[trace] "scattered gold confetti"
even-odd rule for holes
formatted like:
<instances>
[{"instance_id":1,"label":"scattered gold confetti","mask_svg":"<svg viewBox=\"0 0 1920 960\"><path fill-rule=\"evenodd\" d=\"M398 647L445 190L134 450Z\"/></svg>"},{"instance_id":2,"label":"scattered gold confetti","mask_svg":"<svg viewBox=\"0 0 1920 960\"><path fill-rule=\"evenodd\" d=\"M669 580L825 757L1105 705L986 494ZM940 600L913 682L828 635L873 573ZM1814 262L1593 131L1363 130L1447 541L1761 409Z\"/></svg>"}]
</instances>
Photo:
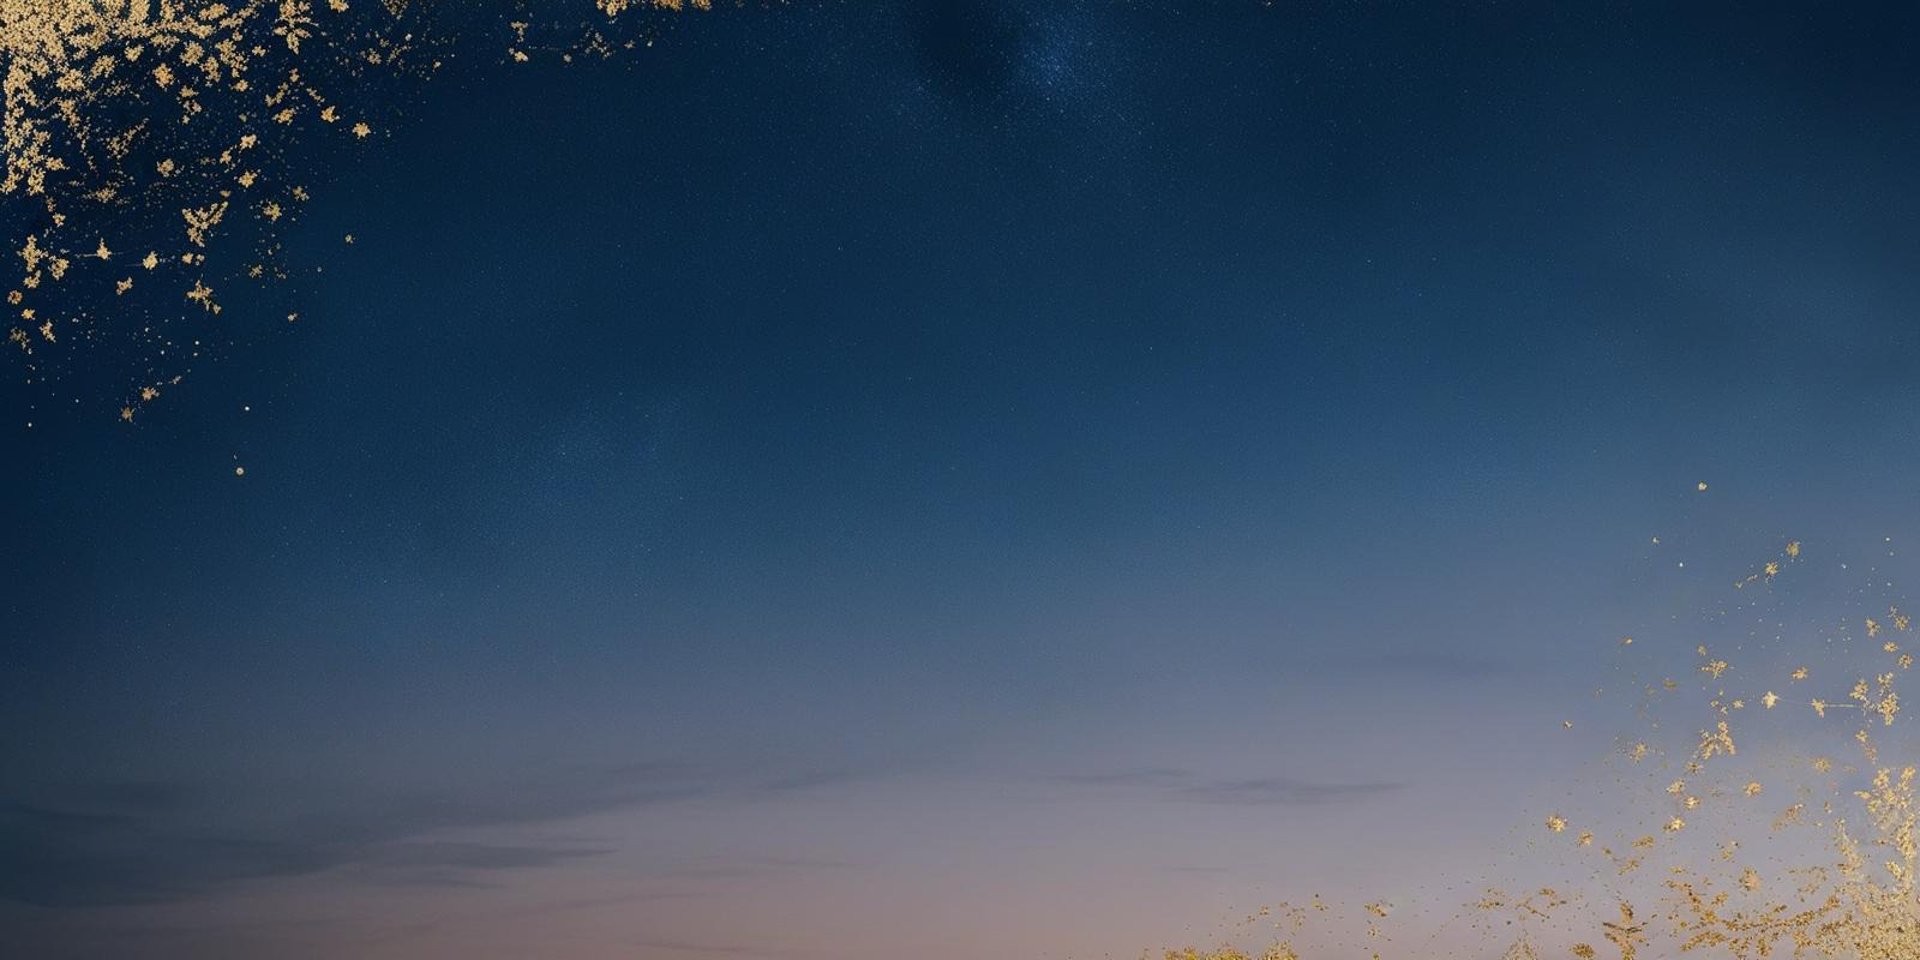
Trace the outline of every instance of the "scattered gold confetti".
<instances>
[{"instance_id":1,"label":"scattered gold confetti","mask_svg":"<svg viewBox=\"0 0 1920 960\"><path fill-rule=\"evenodd\" d=\"M284 280L288 271L256 262L228 267L216 238L231 231L276 229L311 197L291 159L298 140L341 121L343 108L328 88L359 94L375 69L425 79L442 64L411 0L364 4L304 0L0 0L0 63L4 63L4 118L0 120L0 194L24 205L9 237L20 271L8 301L32 325L9 328L6 340L38 370L56 356L75 363L116 353L78 354L75 349L118 339L149 353L129 363L145 378L156 367L202 356L202 342L170 332L195 309L221 313L210 291L241 276ZM187 295L146 298L125 274L105 274L120 245L101 225L150 222L162 212L177 224L176 249L149 250L139 262L150 273L169 262L197 268L189 274L157 278ZM690 0L570 0L580 10L578 47L609 55L622 45L606 37L616 15L638 21L640 12L707 8ZM365 115L346 126L356 140L371 140L380 118ZM514 33L523 50L544 54L554 51L522 25ZM54 336L69 321L90 313L86 337ZM569 30L564 17L545 16L543 29ZM89 290L116 300L88 303Z\"/></svg>"}]
</instances>

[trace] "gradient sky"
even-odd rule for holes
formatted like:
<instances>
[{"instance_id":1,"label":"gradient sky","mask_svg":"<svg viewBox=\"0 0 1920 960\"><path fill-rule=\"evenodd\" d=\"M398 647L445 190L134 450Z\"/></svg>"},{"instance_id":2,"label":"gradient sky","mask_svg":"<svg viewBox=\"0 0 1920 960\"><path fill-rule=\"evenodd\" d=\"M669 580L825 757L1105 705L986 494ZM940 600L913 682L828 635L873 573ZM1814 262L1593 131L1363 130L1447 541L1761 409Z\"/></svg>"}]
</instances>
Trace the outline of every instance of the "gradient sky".
<instances>
[{"instance_id":1,"label":"gradient sky","mask_svg":"<svg viewBox=\"0 0 1920 960\"><path fill-rule=\"evenodd\" d=\"M1242 909L1317 892L1455 904L1611 741L1590 696L1616 638L1679 624L1791 536L1854 564L1912 530L1920 451L1920 76L1916 11L1701 5L1063 3L934 0L730 8L682 18L648 50L604 64L502 66L494 24L472 28L467 56L412 94L380 147L342 167L287 238L290 257L326 270L287 295L302 315L205 365L133 426L115 421L117 382L76 404L7 377L0 447L0 932L35 958L1090 958L1210 938Z\"/></svg>"}]
</instances>

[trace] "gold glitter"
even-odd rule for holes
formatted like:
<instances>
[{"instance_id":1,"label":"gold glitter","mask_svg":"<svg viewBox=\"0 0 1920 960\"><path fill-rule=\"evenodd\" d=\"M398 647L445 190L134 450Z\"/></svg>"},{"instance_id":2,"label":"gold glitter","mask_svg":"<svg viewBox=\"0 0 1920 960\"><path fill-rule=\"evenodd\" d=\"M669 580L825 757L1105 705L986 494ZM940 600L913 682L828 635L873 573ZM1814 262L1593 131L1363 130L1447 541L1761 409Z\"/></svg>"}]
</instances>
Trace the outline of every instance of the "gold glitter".
<instances>
[{"instance_id":1,"label":"gold glitter","mask_svg":"<svg viewBox=\"0 0 1920 960\"><path fill-rule=\"evenodd\" d=\"M36 357L27 327L9 330L8 337L40 370L55 356L82 363L78 349L119 337L150 352L139 372L201 353L198 340L174 340L167 330L195 307L218 314L209 290L243 274L265 280L289 275L256 263L227 267L218 238L227 231L277 229L311 194L295 180L292 147L313 131L338 130L343 108L322 86L360 93L373 69L425 78L437 68L407 0L360 5L306 0L0 0L1 150L0 195L28 199L35 209L7 240L21 255L22 270L10 305L43 314L31 320L48 332L93 313L86 338L61 337L59 353ZM195 273L161 278L187 296L144 298L125 275L81 268L81 260L104 266L120 244L97 233L103 223L141 232L141 246L163 215L177 225L180 250L151 250L140 263L149 272L168 261L198 268ZM601 34L612 16L708 6L679 0L570 0L578 5L581 29L610 51ZM345 127L355 142L372 140L377 118L364 115ZM88 298L112 290L113 306ZM234 190L259 193L236 204Z\"/></svg>"},{"instance_id":2,"label":"gold glitter","mask_svg":"<svg viewBox=\"0 0 1920 960\"><path fill-rule=\"evenodd\" d=\"M1899 669L1864 671L1840 699L1827 694L1807 699L1818 721L1861 720L1841 727L1866 766L1859 769L1833 756L1796 753L1799 762L1783 767L1764 750L1735 750L1750 745L1758 730L1733 730L1742 705L1751 697L1770 710L1783 700L1774 690L1738 691L1719 687L1741 676L1732 658L1709 657L1705 644L1690 645L1700 659L1697 709L1706 712L1695 746L1678 779L1656 758L1671 753L1672 722L1645 715L1652 732L1616 748L1631 762L1617 769L1655 777L1663 809L1643 811L1625 821L1631 842L1599 843L1590 829L1564 850L1567 856L1603 856L1612 871L1582 870L1620 914L1617 919L1561 917L1552 926L1561 935L1557 949L1525 921L1546 922L1515 899L1493 891L1468 909L1505 916L1484 930L1503 939L1457 957L1598 957L1593 943L1605 941L1621 959L1704 955L1734 960L1785 957L1825 960L1913 960L1920 955L1920 899L1914 885L1920 866L1920 806L1914 799L1914 767L1885 765L1872 732L1892 726L1901 712L1896 680L1912 661L1892 640L1854 651L1859 657L1895 656ZM1797 799L1771 818L1747 804L1716 803L1724 797L1758 798L1768 791L1756 775L1764 767ZM1647 687L1643 711L1685 700L1660 695L1683 689L1670 677ZM1544 817L1547 832L1559 835L1584 813L1569 810ZM1631 906L1644 894L1659 896L1664 909L1646 921ZM1896 610L1872 621L1869 632L1910 628ZM1808 829L1823 830L1825 853L1806 859ZM1809 682L1812 670L1804 664L1790 671L1793 682ZM1775 561L1747 580L1779 575ZM1416 947L1405 958L1437 956ZM1800 744L1806 733L1795 729L1788 743ZM1548 858L1554 848L1540 846L1534 855ZM1792 541L1786 556L1798 557L1798 541Z\"/></svg>"}]
</instances>

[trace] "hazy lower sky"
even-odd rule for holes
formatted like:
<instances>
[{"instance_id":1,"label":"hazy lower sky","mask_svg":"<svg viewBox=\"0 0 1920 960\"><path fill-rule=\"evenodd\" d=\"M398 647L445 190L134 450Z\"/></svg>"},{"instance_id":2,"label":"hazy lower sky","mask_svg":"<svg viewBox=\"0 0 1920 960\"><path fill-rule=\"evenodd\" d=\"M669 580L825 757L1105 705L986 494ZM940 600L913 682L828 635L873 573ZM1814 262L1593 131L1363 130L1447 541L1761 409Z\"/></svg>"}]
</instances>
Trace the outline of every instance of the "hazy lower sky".
<instances>
[{"instance_id":1,"label":"hazy lower sky","mask_svg":"<svg viewBox=\"0 0 1920 960\"><path fill-rule=\"evenodd\" d=\"M1284 4L935 1L731 7L682 17L650 47L606 62L495 64L505 43L479 27L466 57L410 94L381 144L341 165L285 243L324 272L290 295L302 317L198 369L132 425L7 377L0 456L0 932L32 958L844 958L1135 957L1142 948L1210 940L1247 909L1318 892L1452 907L1511 855L1615 733L1594 698L1617 638L1677 629L1793 536L1820 562L1862 564L1913 531L1920 326L1920 25L1913 8L1604 4Z\"/></svg>"}]
</instances>

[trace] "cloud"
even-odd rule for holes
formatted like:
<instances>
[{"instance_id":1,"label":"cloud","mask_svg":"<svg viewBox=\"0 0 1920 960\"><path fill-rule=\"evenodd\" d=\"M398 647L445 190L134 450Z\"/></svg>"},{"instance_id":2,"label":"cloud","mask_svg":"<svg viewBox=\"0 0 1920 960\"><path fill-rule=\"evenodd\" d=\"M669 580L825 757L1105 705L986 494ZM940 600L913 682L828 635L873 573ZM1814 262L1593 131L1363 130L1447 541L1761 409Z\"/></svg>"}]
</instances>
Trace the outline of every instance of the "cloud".
<instances>
[{"instance_id":1,"label":"cloud","mask_svg":"<svg viewBox=\"0 0 1920 960\"><path fill-rule=\"evenodd\" d=\"M1176 784L1191 780L1195 775L1188 771L1168 768L1148 768L1085 774L1075 774L1063 775L1056 779L1070 783L1097 786L1156 786Z\"/></svg>"},{"instance_id":2,"label":"cloud","mask_svg":"<svg viewBox=\"0 0 1920 960\"><path fill-rule=\"evenodd\" d=\"M656 953L757 958L794 958L808 955L797 951L767 948L759 948L727 944L661 939L650 939L636 942L632 945L650 954Z\"/></svg>"},{"instance_id":3,"label":"cloud","mask_svg":"<svg viewBox=\"0 0 1920 960\"><path fill-rule=\"evenodd\" d=\"M592 856L611 852L603 849L578 849L474 843L442 842L402 842L384 846L366 862L392 866L460 867L479 869L503 869L546 866L583 856Z\"/></svg>"},{"instance_id":4,"label":"cloud","mask_svg":"<svg viewBox=\"0 0 1920 960\"><path fill-rule=\"evenodd\" d=\"M164 894L182 895L201 889L207 881L302 872L319 869L338 859L320 844L208 834L197 828L174 830L157 827L158 819L146 815L75 812L17 804L0 804L0 898L44 906L63 906L148 900Z\"/></svg>"},{"instance_id":5,"label":"cloud","mask_svg":"<svg viewBox=\"0 0 1920 960\"><path fill-rule=\"evenodd\" d=\"M610 849L549 846L440 842L397 842L368 848L355 863L356 878L366 882L405 886L470 887L483 885L475 876L475 872L548 867L581 858L611 853Z\"/></svg>"},{"instance_id":6,"label":"cloud","mask_svg":"<svg viewBox=\"0 0 1920 960\"><path fill-rule=\"evenodd\" d=\"M1196 802L1261 805L1309 806L1363 798L1402 789L1403 784L1379 782L1365 783L1317 783L1284 777L1223 781L1197 784L1182 788L1177 795Z\"/></svg>"},{"instance_id":7,"label":"cloud","mask_svg":"<svg viewBox=\"0 0 1920 960\"><path fill-rule=\"evenodd\" d=\"M838 870L859 869L861 864L843 860L807 857L754 856L747 857L729 856L712 856L699 858L675 867L667 872L667 876L677 879L745 878L803 871Z\"/></svg>"},{"instance_id":8,"label":"cloud","mask_svg":"<svg viewBox=\"0 0 1920 960\"><path fill-rule=\"evenodd\" d=\"M1404 789L1405 784L1389 782L1319 782L1285 776L1244 779L1208 779L1189 771L1167 768L1140 769L1059 776L1055 780L1081 786L1147 789L1166 800L1203 803L1247 805L1310 806L1363 799Z\"/></svg>"},{"instance_id":9,"label":"cloud","mask_svg":"<svg viewBox=\"0 0 1920 960\"><path fill-rule=\"evenodd\" d=\"M502 827L560 820L609 810L675 803L762 800L852 780L865 774L844 768L772 772L670 761L648 761L608 767L572 767L530 772L507 783L472 784L345 803L310 785L281 785L225 794L193 785L81 783L59 792L55 801L29 804L0 799L0 899L51 908L156 902L191 896L225 883L252 878L303 874L344 867L363 883L472 886L487 872L542 868L610 851L576 842L539 845L456 842L433 839L440 831Z\"/></svg>"}]
</instances>

